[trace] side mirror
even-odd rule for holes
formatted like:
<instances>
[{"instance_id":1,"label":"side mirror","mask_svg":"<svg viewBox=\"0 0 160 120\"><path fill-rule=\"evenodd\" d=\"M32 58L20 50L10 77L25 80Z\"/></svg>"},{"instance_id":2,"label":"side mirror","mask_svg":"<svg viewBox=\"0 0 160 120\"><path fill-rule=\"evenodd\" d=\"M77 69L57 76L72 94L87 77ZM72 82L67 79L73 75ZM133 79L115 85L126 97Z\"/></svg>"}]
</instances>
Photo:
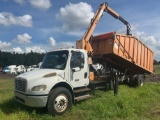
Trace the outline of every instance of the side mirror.
<instances>
[{"instance_id":1,"label":"side mirror","mask_svg":"<svg viewBox=\"0 0 160 120\"><path fill-rule=\"evenodd\" d=\"M72 70L73 72L77 72L81 70L80 67L74 67L76 68L72 68Z\"/></svg>"}]
</instances>

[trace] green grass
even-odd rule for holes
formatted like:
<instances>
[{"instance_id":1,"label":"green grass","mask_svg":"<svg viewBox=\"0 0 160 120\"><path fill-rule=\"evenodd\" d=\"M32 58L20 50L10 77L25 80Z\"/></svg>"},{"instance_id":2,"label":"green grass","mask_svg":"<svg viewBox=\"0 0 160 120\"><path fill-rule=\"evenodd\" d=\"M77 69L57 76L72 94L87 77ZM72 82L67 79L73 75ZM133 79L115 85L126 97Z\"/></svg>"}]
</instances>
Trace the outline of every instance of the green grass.
<instances>
[{"instance_id":1,"label":"green grass","mask_svg":"<svg viewBox=\"0 0 160 120\"><path fill-rule=\"evenodd\" d=\"M145 86L138 88L128 88L130 87L124 85L120 85L119 90L118 96L114 96L112 91L96 91L95 96L91 99L83 101L73 105L71 110L67 111L63 116L55 116L53 117L48 114L45 109L39 108L32 108L22 105L15 101L14 96L13 89L14 83L13 79L0 79L0 120L111 120L144 120L148 120L153 119L157 120L160 119L160 84L146 84Z\"/></svg>"},{"instance_id":2,"label":"green grass","mask_svg":"<svg viewBox=\"0 0 160 120\"><path fill-rule=\"evenodd\" d=\"M160 74L160 65L154 65L155 72L156 74Z\"/></svg>"}]
</instances>

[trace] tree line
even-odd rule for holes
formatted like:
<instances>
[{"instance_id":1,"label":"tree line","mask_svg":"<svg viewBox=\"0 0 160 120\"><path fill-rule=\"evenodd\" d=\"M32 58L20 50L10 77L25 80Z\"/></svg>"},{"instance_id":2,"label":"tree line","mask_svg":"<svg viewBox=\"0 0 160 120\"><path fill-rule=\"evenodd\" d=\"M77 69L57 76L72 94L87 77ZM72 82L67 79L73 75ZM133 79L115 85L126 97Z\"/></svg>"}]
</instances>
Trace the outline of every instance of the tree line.
<instances>
[{"instance_id":1,"label":"tree line","mask_svg":"<svg viewBox=\"0 0 160 120\"><path fill-rule=\"evenodd\" d=\"M16 53L6 52L0 50L0 67L3 67L9 65L26 65L24 66L36 65L43 60L43 59L45 55L45 53L36 53L31 51L30 53L26 53L20 54ZM160 64L160 61L154 60L154 65Z\"/></svg>"},{"instance_id":2,"label":"tree line","mask_svg":"<svg viewBox=\"0 0 160 120\"><path fill-rule=\"evenodd\" d=\"M154 65L156 65L160 64L160 61L154 60Z\"/></svg>"},{"instance_id":3,"label":"tree line","mask_svg":"<svg viewBox=\"0 0 160 120\"><path fill-rule=\"evenodd\" d=\"M30 53L25 53L21 54L8 52L0 51L0 67L3 67L9 65L26 65L24 66L36 65L43 60L43 59L45 55L44 53L36 53L31 51Z\"/></svg>"}]
</instances>

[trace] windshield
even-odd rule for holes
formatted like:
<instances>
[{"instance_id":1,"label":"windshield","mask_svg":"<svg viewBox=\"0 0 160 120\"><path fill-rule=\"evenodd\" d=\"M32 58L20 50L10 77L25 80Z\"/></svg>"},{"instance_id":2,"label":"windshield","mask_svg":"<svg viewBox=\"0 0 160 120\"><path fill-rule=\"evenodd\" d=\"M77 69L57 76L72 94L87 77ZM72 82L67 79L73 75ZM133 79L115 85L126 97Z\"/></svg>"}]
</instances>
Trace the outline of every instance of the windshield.
<instances>
[{"instance_id":1,"label":"windshield","mask_svg":"<svg viewBox=\"0 0 160 120\"><path fill-rule=\"evenodd\" d=\"M41 66L41 68L57 69L64 70L65 69L68 57L68 51L66 50L62 50L64 51L56 51L47 53L45 57Z\"/></svg>"}]
</instances>

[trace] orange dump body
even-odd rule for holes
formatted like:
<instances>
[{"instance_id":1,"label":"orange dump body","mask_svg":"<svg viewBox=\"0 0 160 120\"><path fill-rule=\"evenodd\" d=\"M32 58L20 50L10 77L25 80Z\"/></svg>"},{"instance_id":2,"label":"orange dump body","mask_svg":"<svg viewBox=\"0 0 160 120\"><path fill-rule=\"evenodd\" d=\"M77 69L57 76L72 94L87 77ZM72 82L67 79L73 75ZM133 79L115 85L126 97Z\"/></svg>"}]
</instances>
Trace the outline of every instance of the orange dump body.
<instances>
[{"instance_id":1,"label":"orange dump body","mask_svg":"<svg viewBox=\"0 0 160 120\"><path fill-rule=\"evenodd\" d=\"M94 36L92 40L92 46L94 53L93 59L94 58L101 58L107 62L107 65L112 67L118 70L124 72L127 68L127 73L130 74L140 74L149 73L149 74L153 72L153 57L154 53L146 46L140 41L135 37L134 36L119 34L114 33L116 32L110 32L112 33L101 34L103 35Z\"/></svg>"}]
</instances>

